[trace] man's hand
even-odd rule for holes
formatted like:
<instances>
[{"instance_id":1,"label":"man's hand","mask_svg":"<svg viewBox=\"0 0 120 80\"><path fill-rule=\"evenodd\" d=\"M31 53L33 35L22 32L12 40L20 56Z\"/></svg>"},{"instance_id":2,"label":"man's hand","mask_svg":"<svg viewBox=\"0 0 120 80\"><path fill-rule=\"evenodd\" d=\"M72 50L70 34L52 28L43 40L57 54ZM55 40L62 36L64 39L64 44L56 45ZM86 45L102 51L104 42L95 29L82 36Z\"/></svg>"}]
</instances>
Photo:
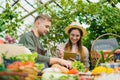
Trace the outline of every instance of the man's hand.
<instances>
[{"instance_id":1,"label":"man's hand","mask_svg":"<svg viewBox=\"0 0 120 80\"><path fill-rule=\"evenodd\" d=\"M63 59L61 59L59 63L60 64L68 68L69 69L73 68L72 67L72 61L68 61Z\"/></svg>"},{"instance_id":2,"label":"man's hand","mask_svg":"<svg viewBox=\"0 0 120 80\"><path fill-rule=\"evenodd\" d=\"M50 64L59 64L66 67L70 69L72 68L72 61L68 61L63 59L57 58L50 58Z\"/></svg>"}]
</instances>

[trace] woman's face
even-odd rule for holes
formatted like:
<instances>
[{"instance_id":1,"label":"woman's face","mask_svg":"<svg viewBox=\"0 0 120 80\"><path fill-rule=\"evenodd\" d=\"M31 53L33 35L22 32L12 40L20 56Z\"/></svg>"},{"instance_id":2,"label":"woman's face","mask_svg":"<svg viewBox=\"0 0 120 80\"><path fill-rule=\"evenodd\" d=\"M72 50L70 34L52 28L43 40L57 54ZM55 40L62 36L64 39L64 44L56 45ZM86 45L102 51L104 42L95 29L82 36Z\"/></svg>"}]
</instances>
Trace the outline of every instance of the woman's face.
<instances>
[{"instance_id":1,"label":"woman's face","mask_svg":"<svg viewBox=\"0 0 120 80\"><path fill-rule=\"evenodd\" d=\"M78 29L74 29L70 32L69 37L69 38L72 44L77 44L77 43L79 40L81 36L79 30Z\"/></svg>"}]
</instances>

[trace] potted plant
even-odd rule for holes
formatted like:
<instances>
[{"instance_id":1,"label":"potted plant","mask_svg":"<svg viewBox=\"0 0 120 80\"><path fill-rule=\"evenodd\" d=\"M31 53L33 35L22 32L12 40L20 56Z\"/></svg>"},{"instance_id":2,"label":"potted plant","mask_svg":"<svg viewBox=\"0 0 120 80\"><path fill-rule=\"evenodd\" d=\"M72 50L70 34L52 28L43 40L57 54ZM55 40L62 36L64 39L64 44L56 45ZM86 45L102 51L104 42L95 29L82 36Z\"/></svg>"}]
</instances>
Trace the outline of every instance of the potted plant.
<instances>
[{"instance_id":1,"label":"potted plant","mask_svg":"<svg viewBox=\"0 0 120 80\"><path fill-rule=\"evenodd\" d=\"M120 52L120 46L118 46L118 47L114 49L110 52L109 52L107 56L104 55L104 51L100 51L101 58L98 59L96 63L95 67L99 65L100 61L101 63L110 62L112 59L113 61L113 57L115 62L116 57L116 55L118 59L118 57L116 53ZM112 56L113 54L114 52L114 56Z\"/></svg>"}]
</instances>

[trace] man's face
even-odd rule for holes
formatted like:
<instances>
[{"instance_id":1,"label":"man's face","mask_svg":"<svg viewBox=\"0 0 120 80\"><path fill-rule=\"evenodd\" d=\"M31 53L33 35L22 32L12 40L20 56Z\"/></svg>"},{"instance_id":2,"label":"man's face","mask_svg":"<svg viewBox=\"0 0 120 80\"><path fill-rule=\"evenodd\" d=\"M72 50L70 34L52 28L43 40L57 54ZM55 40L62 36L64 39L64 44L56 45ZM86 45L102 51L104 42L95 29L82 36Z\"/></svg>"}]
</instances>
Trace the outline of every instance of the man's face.
<instances>
[{"instance_id":1,"label":"man's face","mask_svg":"<svg viewBox=\"0 0 120 80\"><path fill-rule=\"evenodd\" d=\"M37 22L37 25L36 25L39 36L43 35L43 36L47 34L49 31L50 25L51 27L51 22L47 20L40 20L40 18Z\"/></svg>"}]
</instances>

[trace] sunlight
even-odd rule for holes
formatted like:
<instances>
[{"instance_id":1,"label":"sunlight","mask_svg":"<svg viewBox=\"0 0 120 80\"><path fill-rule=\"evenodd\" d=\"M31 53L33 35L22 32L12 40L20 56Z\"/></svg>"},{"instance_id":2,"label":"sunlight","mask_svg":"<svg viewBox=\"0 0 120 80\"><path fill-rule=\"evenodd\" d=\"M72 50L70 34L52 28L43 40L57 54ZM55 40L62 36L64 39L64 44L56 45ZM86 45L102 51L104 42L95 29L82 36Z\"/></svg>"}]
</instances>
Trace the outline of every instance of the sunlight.
<instances>
[{"instance_id":1,"label":"sunlight","mask_svg":"<svg viewBox=\"0 0 120 80\"><path fill-rule=\"evenodd\" d=\"M116 6L116 7L120 9L120 3L118 2Z\"/></svg>"},{"instance_id":2,"label":"sunlight","mask_svg":"<svg viewBox=\"0 0 120 80\"><path fill-rule=\"evenodd\" d=\"M91 2L95 2L96 3L100 1L101 0L88 0Z\"/></svg>"}]
</instances>

